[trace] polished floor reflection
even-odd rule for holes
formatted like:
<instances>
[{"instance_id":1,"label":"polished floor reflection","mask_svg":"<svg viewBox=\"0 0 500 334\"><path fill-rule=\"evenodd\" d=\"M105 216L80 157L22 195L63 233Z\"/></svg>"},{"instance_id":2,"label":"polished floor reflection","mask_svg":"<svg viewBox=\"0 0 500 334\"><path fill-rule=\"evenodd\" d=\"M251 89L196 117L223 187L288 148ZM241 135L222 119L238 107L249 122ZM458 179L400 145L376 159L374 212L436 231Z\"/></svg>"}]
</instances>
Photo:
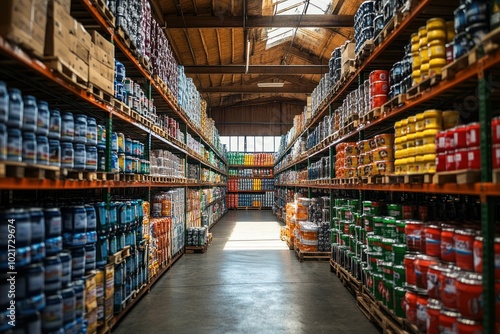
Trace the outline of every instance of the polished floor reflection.
<instances>
[{"instance_id":1,"label":"polished floor reflection","mask_svg":"<svg viewBox=\"0 0 500 334\"><path fill-rule=\"evenodd\" d=\"M298 262L294 255L279 238L280 224L270 211L230 211L211 231L213 235L213 243L205 254L186 254L158 281L149 294L144 296L112 333L218 333L286 334L295 333L362 333L367 334L380 332L366 318L357 307L355 300L330 271L328 263L312 262Z\"/></svg>"}]
</instances>

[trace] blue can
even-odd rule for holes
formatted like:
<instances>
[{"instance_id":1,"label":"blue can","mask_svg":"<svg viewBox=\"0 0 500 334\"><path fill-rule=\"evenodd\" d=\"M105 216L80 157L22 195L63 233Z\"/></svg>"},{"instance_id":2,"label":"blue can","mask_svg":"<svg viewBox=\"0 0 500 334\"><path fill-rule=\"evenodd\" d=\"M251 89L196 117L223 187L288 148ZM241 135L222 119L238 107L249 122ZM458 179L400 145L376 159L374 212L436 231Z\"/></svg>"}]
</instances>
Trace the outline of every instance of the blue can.
<instances>
[{"instance_id":1,"label":"blue can","mask_svg":"<svg viewBox=\"0 0 500 334\"><path fill-rule=\"evenodd\" d=\"M95 269L96 267L96 249L95 244L87 244L85 247L85 270L87 273Z\"/></svg>"},{"instance_id":2,"label":"blue can","mask_svg":"<svg viewBox=\"0 0 500 334\"><path fill-rule=\"evenodd\" d=\"M36 136L34 132L24 132L23 137L23 142L22 161L26 163L32 164L36 164L37 162L37 143Z\"/></svg>"},{"instance_id":3,"label":"blue can","mask_svg":"<svg viewBox=\"0 0 500 334\"><path fill-rule=\"evenodd\" d=\"M59 253L63 250L63 240L62 236L58 236L60 237L49 238L45 240L46 255L49 256L57 255Z\"/></svg>"},{"instance_id":4,"label":"blue can","mask_svg":"<svg viewBox=\"0 0 500 334\"><path fill-rule=\"evenodd\" d=\"M105 150L103 149L99 149L98 152L98 161L97 170L101 172L105 172L106 170L106 159Z\"/></svg>"},{"instance_id":5,"label":"blue can","mask_svg":"<svg viewBox=\"0 0 500 334\"><path fill-rule=\"evenodd\" d=\"M7 140L8 135L7 130L7 126L4 124L0 123L0 160L6 160L7 158Z\"/></svg>"},{"instance_id":6,"label":"blue can","mask_svg":"<svg viewBox=\"0 0 500 334\"><path fill-rule=\"evenodd\" d=\"M125 138L125 154L130 156L133 155L133 140L130 138Z\"/></svg>"},{"instance_id":7,"label":"blue can","mask_svg":"<svg viewBox=\"0 0 500 334\"><path fill-rule=\"evenodd\" d=\"M64 325L72 323L76 318L76 299L72 284L70 283L67 287L61 290L61 295L63 299L63 321Z\"/></svg>"},{"instance_id":8,"label":"blue can","mask_svg":"<svg viewBox=\"0 0 500 334\"><path fill-rule=\"evenodd\" d=\"M115 132L113 132L112 135L112 143L111 147L112 151L113 151L117 152L118 150L118 134Z\"/></svg>"},{"instance_id":9,"label":"blue can","mask_svg":"<svg viewBox=\"0 0 500 334\"><path fill-rule=\"evenodd\" d=\"M73 288L75 293L76 305L75 310L77 319L83 316L84 311L85 307L84 302L84 295L85 285L83 280L78 280L73 282Z\"/></svg>"},{"instance_id":10,"label":"blue can","mask_svg":"<svg viewBox=\"0 0 500 334\"><path fill-rule=\"evenodd\" d=\"M22 127L23 131L35 132L37 128L38 116L38 108L35 96L27 95L23 97L23 102L24 106L23 111L23 116Z\"/></svg>"},{"instance_id":11,"label":"blue can","mask_svg":"<svg viewBox=\"0 0 500 334\"><path fill-rule=\"evenodd\" d=\"M75 133L75 126L74 117L72 113L70 112L66 112L62 114L61 133L61 141L73 142Z\"/></svg>"},{"instance_id":12,"label":"blue can","mask_svg":"<svg viewBox=\"0 0 500 334\"><path fill-rule=\"evenodd\" d=\"M38 107L37 119L36 134L39 135L44 136L48 136L49 132L50 116L50 112L48 104L46 101L38 101L37 105Z\"/></svg>"},{"instance_id":13,"label":"blue can","mask_svg":"<svg viewBox=\"0 0 500 334\"><path fill-rule=\"evenodd\" d=\"M63 287L67 286L71 281L72 265L72 260L71 253L68 251L64 251L59 254L59 257L62 264L62 266L61 283Z\"/></svg>"},{"instance_id":14,"label":"blue can","mask_svg":"<svg viewBox=\"0 0 500 334\"><path fill-rule=\"evenodd\" d=\"M23 111L24 107L21 92L18 88L9 88L9 110L7 124L10 127L19 129L22 127L23 115Z\"/></svg>"},{"instance_id":15,"label":"blue can","mask_svg":"<svg viewBox=\"0 0 500 334\"><path fill-rule=\"evenodd\" d=\"M87 131L86 135L87 139L87 145L97 145L97 136L98 138L97 131L97 126L96 119L92 117L88 117L87 120Z\"/></svg>"},{"instance_id":16,"label":"blue can","mask_svg":"<svg viewBox=\"0 0 500 334\"><path fill-rule=\"evenodd\" d=\"M106 130L105 126L101 125L98 125L97 128L97 147L100 149L106 149Z\"/></svg>"},{"instance_id":17,"label":"blue can","mask_svg":"<svg viewBox=\"0 0 500 334\"><path fill-rule=\"evenodd\" d=\"M86 149L84 144L74 144L74 168L77 169L82 170L86 169Z\"/></svg>"},{"instance_id":18,"label":"blue can","mask_svg":"<svg viewBox=\"0 0 500 334\"><path fill-rule=\"evenodd\" d=\"M71 249L72 259L72 278L73 280L82 278L85 272L85 249L81 247L77 247L79 248L73 248Z\"/></svg>"},{"instance_id":19,"label":"blue can","mask_svg":"<svg viewBox=\"0 0 500 334\"><path fill-rule=\"evenodd\" d=\"M102 267L106 265L107 264L109 243L108 238L106 235L100 235L97 242L96 247L96 266L98 267Z\"/></svg>"},{"instance_id":20,"label":"blue can","mask_svg":"<svg viewBox=\"0 0 500 334\"><path fill-rule=\"evenodd\" d=\"M87 142L87 116L82 114L77 114L75 118L74 125L74 136L73 143L79 143L86 144Z\"/></svg>"},{"instance_id":21,"label":"blue can","mask_svg":"<svg viewBox=\"0 0 500 334\"><path fill-rule=\"evenodd\" d=\"M22 162L22 155L23 143L21 130L14 128L9 128L7 134L7 160L18 162Z\"/></svg>"},{"instance_id":22,"label":"blue can","mask_svg":"<svg viewBox=\"0 0 500 334\"><path fill-rule=\"evenodd\" d=\"M111 168L110 172L113 173L118 173L119 171L119 159L118 155L116 151L113 151L111 154Z\"/></svg>"},{"instance_id":23,"label":"blue can","mask_svg":"<svg viewBox=\"0 0 500 334\"><path fill-rule=\"evenodd\" d=\"M124 87L122 83L117 81L114 82L115 98L122 102L124 101Z\"/></svg>"},{"instance_id":24,"label":"blue can","mask_svg":"<svg viewBox=\"0 0 500 334\"><path fill-rule=\"evenodd\" d=\"M61 167L66 168L72 169L74 166L74 157L75 153L73 148L73 144L70 142L62 142L61 145Z\"/></svg>"},{"instance_id":25,"label":"blue can","mask_svg":"<svg viewBox=\"0 0 500 334\"><path fill-rule=\"evenodd\" d=\"M45 165L49 165L49 151L50 153L48 137L44 136L37 136L37 155L36 160L38 164Z\"/></svg>"},{"instance_id":26,"label":"blue can","mask_svg":"<svg viewBox=\"0 0 500 334\"><path fill-rule=\"evenodd\" d=\"M84 205L74 205L76 206L66 207L62 209L62 214L63 228L65 232L74 233L82 233L86 232L87 228L87 212Z\"/></svg>"},{"instance_id":27,"label":"blue can","mask_svg":"<svg viewBox=\"0 0 500 334\"><path fill-rule=\"evenodd\" d=\"M86 169L92 171L97 171L98 167L97 165L98 163L98 151L96 146L87 146L86 149Z\"/></svg>"},{"instance_id":28,"label":"blue can","mask_svg":"<svg viewBox=\"0 0 500 334\"><path fill-rule=\"evenodd\" d=\"M62 121L60 111L56 109L52 109L51 111L50 109L49 131L48 136L50 139L54 139L59 140L61 137L61 125Z\"/></svg>"},{"instance_id":29,"label":"blue can","mask_svg":"<svg viewBox=\"0 0 500 334\"><path fill-rule=\"evenodd\" d=\"M41 311L42 323L42 328L44 332L56 333L61 331L63 326L63 301L62 296L58 293L46 297L46 305L45 309Z\"/></svg>"},{"instance_id":30,"label":"blue can","mask_svg":"<svg viewBox=\"0 0 500 334\"><path fill-rule=\"evenodd\" d=\"M6 123L8 119L9 113L9 94L8 92L6 83L2 81L0 81L0 123Z\"/></svg>"},{"instance_id":31,"label":"blue can","mask_svg":"<svg viewBox=\"0 0 500 334\"><path fill-rule=\"evenodd\" d=\"M49 165L52 166L57 167L61 167L61 146L59 140L49 140Z\"/></svg>"},{"instance_id":32,"label":"blue can","mask_svg":"<svg viewBox=\"0 0 500 334\"><path fill-rule=\"evenodd\" d=\"M62 288L62 280L63 268L61 260L59 256L55 255L56 256L51 256L47 257L44 261L45 275L44 280L45 284L44 286L44 290L46 294L52 294L58 291Z\"/></svg>"},{"instance_id":33,"label":"blue can","mask_svg":"<svg viewBox=\"0 0 500 334\"><path fill-rule=\"evenodd\" d=\"M94 231L90 231L86 232L86 240L87 244L90 243L96 243L98 238L97 237L97 233L94 229Z\"/></svg>"},{"instance_id":34,"label":"blue can","mask_svg":"<svg viewBox=\"0 0 500 334\"><path fill-rule=\"evenodd\" d=\"M116 60L115 61L115 75L116 81L120 82L120 84L124 80L126 75L125 66L120 62Z\"/></svg>"}]
</instances>

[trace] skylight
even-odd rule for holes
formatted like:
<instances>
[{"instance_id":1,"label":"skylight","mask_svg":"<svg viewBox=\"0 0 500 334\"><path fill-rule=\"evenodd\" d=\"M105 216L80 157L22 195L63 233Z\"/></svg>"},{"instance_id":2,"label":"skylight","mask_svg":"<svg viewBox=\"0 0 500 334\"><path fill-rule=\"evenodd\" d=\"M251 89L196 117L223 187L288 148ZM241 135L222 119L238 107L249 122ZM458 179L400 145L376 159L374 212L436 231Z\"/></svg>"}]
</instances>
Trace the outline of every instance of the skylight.
<instances>
[{"instance_id":1,"label":"skylight","mask_svg":"<svg viewBox=\"0 0 500 334\"><path fill-rule=\"evenodd\" d=\"M275 15L288 15L327 14L331 9L331 0L274 0L273 2ZM266 48L270 48L291 38L296 28L269 28L267 31L267 39Z\"/></svg>"}]
</instances>

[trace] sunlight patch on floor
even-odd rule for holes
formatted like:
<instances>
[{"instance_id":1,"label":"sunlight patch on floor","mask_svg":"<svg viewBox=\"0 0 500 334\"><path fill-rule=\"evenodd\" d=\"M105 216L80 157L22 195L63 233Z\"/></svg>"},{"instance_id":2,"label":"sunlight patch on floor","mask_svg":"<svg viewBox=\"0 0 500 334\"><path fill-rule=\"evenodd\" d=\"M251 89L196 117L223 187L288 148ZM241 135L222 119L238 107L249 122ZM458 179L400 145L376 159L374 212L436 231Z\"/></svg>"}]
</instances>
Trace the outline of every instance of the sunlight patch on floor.
<instances>
[{"instance_id":1,"label":"sunlight patch on floor","mask_svg":"<svg viewBox=\"0 0 500 334\"><path fill-rule=\"evenodd\" d=\"M237 222L235 225L229 238L225 245L224 250L287 250L288 248L284 242L280 240L280 225L276 222Z\"/></svg>"}]
</instances>

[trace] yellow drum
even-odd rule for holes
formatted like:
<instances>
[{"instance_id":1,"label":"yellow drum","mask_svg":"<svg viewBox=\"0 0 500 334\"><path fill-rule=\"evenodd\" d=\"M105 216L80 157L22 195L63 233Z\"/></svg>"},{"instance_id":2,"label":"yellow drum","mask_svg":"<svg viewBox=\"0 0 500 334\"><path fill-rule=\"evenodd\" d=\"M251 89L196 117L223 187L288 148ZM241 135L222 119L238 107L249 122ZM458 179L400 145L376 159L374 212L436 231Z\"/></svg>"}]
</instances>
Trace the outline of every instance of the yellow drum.
<instances>
[{"instance_id":1,"label":"yellow drum","mask_svg":"<svg viewBox=\"0 0 500 334\"><path fill-rule=\"evenodd\" d=\"M347 156L345 160L345 167L348 168L356 168L358 165L358 157L356 156Z\"/></svg>"},{"instance_id":2,"label":"yellow drum","mask_svg":"<svg viewBox=\"0 0 500 334\"><path fill-rule=\"evenodd\" d=\"M394 151L392 147L385 146L387 147L379 147L375 149L372 151L373 157L373 161L377 162L378 161L393 161L394 159Z\"/></svg>"},{"instance_id":3,"label":"yellow drum","mask_svg":"<svg viewBox=\"0 0 500 334\"><path fill-rule=\"evenodd\" d=\"M424 119L425 129L437 129L441 130L442 126L442 112L438 110L428 110L424 112Z\"/></svg>"},{"instance_id":4,"label":"yellow drum","mask_svg":"<svg viewBox=\"0 0 500 334\"><path fill-rule=\"evenodd\" d=\"M425 144L427 145L423 145L422 150L422 154L435 154L436 152L436 145L434 144Z\"/></svg>"},{"instance_id":5,"label":"yellow drum","mask_svg":"<svg viewBox=\"0 0 500 334\"><path fill-rule=\"evenodd\" d=\"M410 134L414 134L416 130L416 116L411 116L407 118L407 135Z\"/></svg>"},{"instance_id":6,"label":"yellow drum","mask_svg":"<svg viewBox=\"0 0 500 334\"><path fill-rule=\"evenodd\" d=\"M435 59L430 59L429 64L429 76L438 75L439 75L442 73L442 69L447 63L446 58L433 58Z\"/></svg>"},{"instance_id":7,"label":"yellow drum","mask_svg":"<svg viewBox=\"0 0 500 334\"><path fill-rule=\"evenodd\" d=\"M436 129L428 129L423 132L423 145L431 144L435 144L435 139L438 132L440 132L440 130Z\"/></svg>"},{"instance_id":8,"label":"yellow drum","mask_svg":"<svg viewBox=\"0 0 500 334\"><path fill-rule=\"evenodd\" d=\"M416 169L415 162L415 157L410 157L408 158L407 159L407 174L415 174Z\"/></svg>"},{"instance_id":9,"label":"yellow drum","mask_svg":"<svg viewBox=\"0 0 500 334\"><path fill-rule=\"evenodd\" d=\"M358 142L358 150L359 154L365 153L370 151L371 149L369 140L365 140Z\"/></svg>"},{"instance_id":10,"label":"yellow drum","mask_svg":"<svg viewBox=\"0 0 500 334\"><path fill-rule=\"evenodd\" d=\"M438 45L433 45L428 47L428 57L430 60L438 58L445 59L446 61L446 49L444 44L436 44ZM430 66L432 66L431 63Z\"/></svg>"},{"instance_id":11,"label":"yellow drum","mask_svg":"<svg viewBox=\"0 0 500 334\"><path fill-rule=\"evenodd\" d=\"M423 157L425 168L425 172L428 173L435 173L436 171L436 164L435 160L436 160L435 154L427 154Z\"/></svg>"},{"instance_id":12,"label":"yellow drum","mask_svg":"<svg viewBox=\"0 0 500 334\"><path fill-rule=\"evenodd\" d=\"M409 148L414 148L415 146L415 141L416 135L415 133L411 133L406 136L407 140L406 142L406 146L409 150Z\"/></svg>"},{"instance_id":13,"label":"yellow drum","mask_svg":"<svg viewBox=\"0 0 500 334\"><path fill-rule=\"evenodd\" d=\"M376 175L385 175L394 173L394 162L390 161L376 161L372 164L373 174Z\"/></svg>"},{"instance_id":14,"label":"yellow drum","mask_svg":"<svg viewBox=\"0 0 500 334\"><path fill-rule=\"evenodd\" d=\"M420 48L420 52L419 52L421 64L421 68L422 66L422 65L429 62L429 53L427 45L424 45L426 46Z\"/></svg>"},{"instance_id":15,"label":"yellow drum","mask_svg":"<svg viewBox=\"0 0 500 334\"><path fill-rule=\"evenodd\" d=\"M422 113L420 113L416 115L416 122L415 126L416 132L425 130L424 129L424 114Z\"/></svg>"},{"instance_id":16,"label":"yellow drum","mask_svg":"<svg viewBox=\"0 0 500 334\"><path fill-rule=\"evenodd\" d=\"M425 167L424 160L423 156L419 155L418 154L415 158L415 173L418 174L424 173Z\"/></svg>"},{"instance_id":17,"label":"yellow drum","mask_svg":"<svg viewBox=\"0 0 500 334\"><path fill-rule=\"evenodd\" d=\"M399 122L395 122L394 126L395 132L395 136L396 138L402 136L401 125L401 121L397 121Z\"/></svg>"},{"instance_id":18,"label":"yellow drum","mask_svg":"<svg viewBox=\"0 0 500 334\"><path fill-rule=\"evenodd\" d=\"M402 142L402 138L400 137L396 137L394 141L394 149L400 151L398 150L402 150L403 148Z\"/></svg>"}]
</instances>

